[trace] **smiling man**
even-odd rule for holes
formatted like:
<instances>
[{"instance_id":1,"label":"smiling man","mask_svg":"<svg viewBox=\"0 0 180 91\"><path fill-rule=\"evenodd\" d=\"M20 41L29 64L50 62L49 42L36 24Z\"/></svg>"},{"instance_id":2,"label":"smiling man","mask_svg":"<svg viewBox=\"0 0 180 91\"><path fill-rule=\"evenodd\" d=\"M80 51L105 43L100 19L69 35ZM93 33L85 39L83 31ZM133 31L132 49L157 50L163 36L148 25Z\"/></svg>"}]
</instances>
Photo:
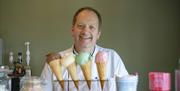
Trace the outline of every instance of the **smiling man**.
<instances>
[{"instance_id":1,"label":"smiling man","mask_svg":"<svg viewBox=\"0 0 180 91\"><path fill-rule=\"evenodd\" d=\"M81 9L75 14L73 24L72 31L72 35L74 39L74 45L77 52L82 51L90 52L92 53L94 48L96 44L96 42L99 38L101 34L100 29L101 22L101 18L98 13L95 13L96 11L89 8L83 8Z\"/></svg>"},{"instance_id":2,"label":"smiling man","mask_svg":"<svg viewBox=\"0 0 180 91\"><path fill-rule=\"evenodd\" d=\"M115 75L116 76L117 75L121 77L127 75L128 75L128 73L120 57L117 53L117 52L112 49L106 48L101 47L96 44L101 34L101 30L102 20L100 14L94 9L90 7L84 7L82 8L81 8L74 14L71 32L72 34L73 40L74 42L72 47L64 51L58 53L56 53L62 57L67 54L72 54L76 56L80 54L82 52L90 53L91 59L91 68L90 66L91 72L91 79L92 83L89 88L93 91L101 91L101 89L105 89L102 91L116 91ZM71 80L72 79L68 72L66 68L62 66L62 79L65 81L64 86L65 91L77 91L77 89L76 88L80 89L78 91L89 91L86 83L84 82L85 78L81 68L77 63L76 69L77 67L78 82L79 80L78 87L76 87L75 86ZM60 86L58 82L56 82L57 78L55 74L53 72L51 68L48 63L46 63L42 72L41 77L47 80L48 82L47 81L46 91L62 91L62 87ZM98 71L97 70L97 66L95 61L96 57L96 54L101 51L107 53L107 58L104 60L107 60L105 76L105 80L106 80L104 88L101 88L99 81L100 80ZM53 58L58 58L56 57L52 57L52 55L50 56ZM48 58L46 59L50 59L52 58Z\"/></svg>"}]
</instances>

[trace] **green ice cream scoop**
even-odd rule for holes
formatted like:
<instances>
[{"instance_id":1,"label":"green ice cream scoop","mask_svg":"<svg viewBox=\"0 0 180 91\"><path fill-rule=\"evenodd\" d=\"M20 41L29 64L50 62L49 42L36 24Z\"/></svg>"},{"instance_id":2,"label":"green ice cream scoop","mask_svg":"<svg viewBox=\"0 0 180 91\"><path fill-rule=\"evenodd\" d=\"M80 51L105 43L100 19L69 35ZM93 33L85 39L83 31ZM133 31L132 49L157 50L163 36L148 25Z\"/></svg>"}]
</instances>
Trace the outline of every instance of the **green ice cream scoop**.
<instances>
[{"instance_id":1,"label":"green ice cream scoop","mask_svg":"<svg viewBox=\"0 0 180 91\"><path fill-rule=\"evenodd\" d=\"M75 59L77 64L81 65L86 63L90 60L91 54L87 52L80 52L76 57Z\"/></svg>"}]
</instances>

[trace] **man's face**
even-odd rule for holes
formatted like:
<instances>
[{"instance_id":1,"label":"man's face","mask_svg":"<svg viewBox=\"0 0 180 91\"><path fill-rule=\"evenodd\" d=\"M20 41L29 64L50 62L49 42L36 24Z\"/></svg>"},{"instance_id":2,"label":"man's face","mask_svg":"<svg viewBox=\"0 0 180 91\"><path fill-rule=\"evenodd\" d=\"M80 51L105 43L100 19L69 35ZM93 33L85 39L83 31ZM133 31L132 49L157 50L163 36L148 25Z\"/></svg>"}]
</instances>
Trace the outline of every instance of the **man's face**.
<instances>
[{"instance_id":1,"label":"man's face","mask_svg":"<svg viewBox=\"0 0 180 91\"><path fill-rule=\"evenodd\" d=\"M80 12L77 17L76 20L75 24L74 25L72 28L72 35L74 40L75 46L79 48L80 49L90 49L94 48L95 45L97 40L99 39L100 35L101 34L99 30L98 31L99 27L98 18L94 12L86 10L85 10L81 12Z\"/></svg>"}]
</instances>

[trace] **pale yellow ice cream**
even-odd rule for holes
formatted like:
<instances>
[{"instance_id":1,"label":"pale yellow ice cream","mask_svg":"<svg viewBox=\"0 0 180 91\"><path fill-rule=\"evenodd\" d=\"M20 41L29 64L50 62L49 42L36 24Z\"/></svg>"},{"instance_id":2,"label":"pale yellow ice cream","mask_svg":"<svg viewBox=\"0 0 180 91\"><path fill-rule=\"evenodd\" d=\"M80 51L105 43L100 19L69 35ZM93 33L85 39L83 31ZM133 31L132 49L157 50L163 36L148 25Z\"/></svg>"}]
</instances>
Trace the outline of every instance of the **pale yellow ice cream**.
<instances>
[{"instance_id":1,"label":"pale yellow ice cream","mask_svg":"<svg viewBox=\"0 0 180 91\"><path fill-rule=\"evenodd\" d=\"M68 69L68 71L72 79L73 80L76 87L78 90L78 79L76 66L75 59L75 55L72 53L68 53L64 55L63 55L61 59L61 64Z\"/></svg>"}]
</instances>

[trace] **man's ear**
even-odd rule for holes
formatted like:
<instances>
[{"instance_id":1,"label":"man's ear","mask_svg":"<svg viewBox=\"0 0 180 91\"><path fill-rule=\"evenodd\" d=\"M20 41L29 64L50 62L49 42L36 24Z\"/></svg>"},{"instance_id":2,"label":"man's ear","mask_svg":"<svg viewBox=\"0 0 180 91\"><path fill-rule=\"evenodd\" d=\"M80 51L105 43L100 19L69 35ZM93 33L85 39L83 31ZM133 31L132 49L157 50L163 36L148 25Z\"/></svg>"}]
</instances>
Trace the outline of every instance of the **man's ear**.
<instances>
[{"instance_id":1,"label":"man's ear","mask_svg":"<svg viewBox=\"0 0 180 91\"><path fill-rule=\"evenodd\" d=\"M71 33L74 29L74 28L72 25L71 29Z\"/></svg>"},{"instance_id":2,"label":"man's ear","mask_svg":"<svg viewBox=\"0 0 180 91\"><path fill-rule=\"evenodd\" d=\"M72 25L71 29L70 33L71 31L71 36L73 36L73 33L74 29Z\"/></svg>"},{"instance_id":3,"label":"man's ear","mask_svg":"<svg viewBox=\"0 0 180 91\"><path fill-rule=\"evenodd\" d=\"M101 30L100 32L99 30L97 39L99 39L101 35Z\"/></svg>"}]
</instances>

